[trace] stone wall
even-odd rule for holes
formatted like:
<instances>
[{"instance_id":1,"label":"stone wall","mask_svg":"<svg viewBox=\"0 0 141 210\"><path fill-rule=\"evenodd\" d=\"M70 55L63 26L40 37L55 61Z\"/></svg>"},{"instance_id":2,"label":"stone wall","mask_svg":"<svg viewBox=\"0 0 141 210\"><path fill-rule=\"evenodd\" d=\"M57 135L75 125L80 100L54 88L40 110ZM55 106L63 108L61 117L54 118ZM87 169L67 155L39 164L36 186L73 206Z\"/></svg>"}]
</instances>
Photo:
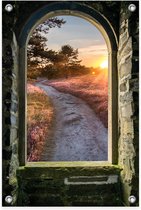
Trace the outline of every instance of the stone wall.
<instances>
[{"instance_id":1,"label":"stone wall","mask_svg":"<svg viewBox=\"0 0 141 210\"><path fill-rule=\"evenodd\" d=\"M138 86L139 62L138 51L139 45L138 40L139 36L138 25L138 6L136 12L131 12L127 9L129 4L128 2L123 2L121 6L120 17L120 30L118 56L118 64L119 86L119 132L120 136L119 141L119 165L122 166L123 170L121 174L121 178L123 185L123 190L124 200L126 201L126 205L129 205L128 201L128 197L132 194L138 199L138 188L137 184L138 176L138 150L139 146L138 139L138 93L139 89Z\"/></svg>"},{"instance_id":2,"label":"stone wall","mask_svg":"<svg viewBox=\"0 0 141 210\"><path fill-rule=\"evenodd\" d=\"M17 189L18 185L17 184L16 171L19 165L18 156L18 86L18 69L17 64L18 66L18 55L17 57L18 51L17 44L15 36L13 30L15 19L15 12L13 11L10 13L6 12L4 8L3 11L3 61L2 65L3 69L2 79L3 97L3 125L3 169L3 205L7 205L5 202L5 197L9 195L13 197L12 205L16 203L17 193ZM6 1L3 5L3 9L6 3Z\"/></svg>"},{"instance_id":3,"label":"stone wall","mask_svg":"<svg viewBox=\"0 0 141 210\"><path fill-rule=\"evenodd\" d=\"M31 164L25 167L19 167L17 174L18 179L19 183L18 204L20 206L123 206L121 195L121 190L119 178L120 170L117 166L97 166L92 164L87 167L84 166L87 164L79 164L75 168L73 162L69 163L69 166L66 162L61 164L53 163L47 163L43 162L45 163L40 163L35 166L35 164ZM40 164L40 170L38 166Z\"/></svg>"}]
</instances>

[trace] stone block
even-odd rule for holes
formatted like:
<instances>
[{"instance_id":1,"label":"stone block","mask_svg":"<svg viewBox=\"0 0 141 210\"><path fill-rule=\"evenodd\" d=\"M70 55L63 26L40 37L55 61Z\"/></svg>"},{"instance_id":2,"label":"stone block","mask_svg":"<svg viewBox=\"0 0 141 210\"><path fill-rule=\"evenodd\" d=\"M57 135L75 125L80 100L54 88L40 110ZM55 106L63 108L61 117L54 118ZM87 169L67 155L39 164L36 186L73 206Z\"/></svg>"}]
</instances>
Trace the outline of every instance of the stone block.
<instances>
[{"instance_id":1,"label":"stone block","mask_svg":"<svg viewBox=\"0 0 141 210\"><path fill-rule=\"evenodd\" d=\"M121 107L121 116L125 118L129 118L127 119L131 118L132 114L133 116L133 108L131 103L126 105L125 105Z\"/></svg>"},{"instance_id":2,"label":"stone block","mask_svg":"<svg viewBox=\"0 0 141 210\"><path fill-rule=\"evenodd\" d=\"M128 38L129 38L128 29L124 31L120 36L120 43L119 44L121 50L125 42L127 42Z\"/></svg>"},{"instance_id":3,"label":"stone block","mask_svg":"<svg viewBox=\"0 0 141 210\"><path fill-rule=\"evenodd\" d=\"M124 47L123 45L119 45L118 58L118 66L119 66L125 63L127 59L128 61L129 57L131 59L133 53L132 50L132 42L131 37L130 37L127 42L127 43L124 44Z\"/></svg>"},{"instance_id":4,"label":"stone block","mask_svg":"<svg viewBox=\"0 0 141 210\"><path fill-rule=\"evenodd\" d=\"M12 146L12 153L14 154L18 154L18 146L17 141L15 141Z\"/></svg>"},{"instance_id":5,"label":"stone block","mask_svg":"<svg viewBox=\"0 0 141 210\"><path fill-rule=\"evenodd\" d=\"M17 125L17 121L18 119L16 118L18 117L12 114L11 115L11 125Z\"/></svg>"},{"instance_id":6,"label":"stone block","mask_svg":"<svg viewBox=\"0 0 141 210\"><path fill-rule=\"evenodd\" d=\"M120 95L120 102L123 103L128 103L133 101L133 94L131 90L130 92L126 92L124 95Z\"/></svg>"},{"instance_id":7,"label":"stone block","mask_svg":"<svg viewBox=\"0 0 141 210\"><path fill-rule=\"evenodd\" d=\"M127 136L128 139L128 134L131 134L131 136L129 136L129 140L132 136L133 139L134 135L134 131L133 122L132 120L127 121L129 120L122 120L121 123L121 133L123 136Z\"/></svg>"},{"instance_id":8,"label":"stone block","mask_svg":"<svg viewBox=\"0 0 141 210\"><path fill-rule=\"evenodd\" d=\"M122 33L125 32L125 31L128 27L128 21L129 23L128 19L124 19L120 24L120 34L124 34Z\"/></svg>"},{"instance_id":9,"label":"stone block","mask_svg":"<svg viewBox=\"0 0 141 210\"><path fill-rule=\"evenodd\" d=\"M17 103L16 103L13 101L12 100L11 107L11 111L16 113L18 111L18 107Z\"/></svg>"},{"instance_id":10,"label":"stone block","mask_svg":"<svg viewBox=\"0 0 141 210\"><path fill-rule=\"evenodd\" d=\"M131 52L132 50L132 40L131 36L128 40L121 53L121 56L125 56ZM127 36L127 35L126 34L126 36Z\"/></svg>"},{"instance_id":11,"label":"stone block","mask_svg":"<svg viewBox=\"0 0 141 210\"><path fill-rule=\"evenodd\" d=\"M125 156L130 159L132 159L135 155L135 150L133 144L129 144L128 142L124 142L124 146L123 147L125 152Z\"/></svg>"},{"instance_id":12,"label":"stone block","mask_svg":"<svg viewBox=\"0 0 141 210\"><path fill-rule=\"evenodd\" d=\"M10 131L10 138L12 141L17 138L17 129L15 128L11 128Z\"/></svg>"},{"instance_id":13,"label":"stone block","mask_svg":"<svg viewBox=\"0 0 141 210\"><path fill-rule=\"evenodd\" d=\"M126 82L122 82L124 83L120 84L120 91L123 92L127 91L127 86Z\"/></svg>"},{"instance_id":14,"label":"stone block","mask_svg":"<svg viewBox=\"0 0 141 210\"><path fill-rule=\"evenodd\" d=\"M13 92L12 93L11 98L13 99L11 100L17 101L18 99L17 94Z\"/></svg>"},{"instance_id":15,"label":"stone block","mask_svg":"<svg viewBox=\"0 0 141 210\"><path fill-rule=\"evenodd\" d=\"M13 78L12 81L12 88L15 92L17 89L18 83L17 82L17 78Z\"/></svg>"},{"instance_id":16,"label":"stone block","mask_svg":"<svg viewBox=\"0 0 141 210\"><path fill-rule=\"evenodd\" d=\"M130 58L127 60L126 61L124 64L122 64L119 70L119 72L120 78L124 78L123 77L128 75L131 74L132 66L131 59Z\"/></svg>"}]
</instances>

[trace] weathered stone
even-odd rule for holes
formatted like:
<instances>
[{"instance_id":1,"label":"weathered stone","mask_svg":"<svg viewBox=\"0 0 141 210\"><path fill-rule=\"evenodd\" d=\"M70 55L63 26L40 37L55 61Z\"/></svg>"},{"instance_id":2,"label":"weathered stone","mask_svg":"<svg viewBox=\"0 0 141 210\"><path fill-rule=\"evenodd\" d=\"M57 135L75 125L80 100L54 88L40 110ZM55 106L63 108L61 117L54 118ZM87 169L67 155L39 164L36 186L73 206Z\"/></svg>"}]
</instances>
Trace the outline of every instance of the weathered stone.
<instances>
[{"instance_id":1,"label":"weathered stone","mask_svg":"<svg viewBox=\"0 0 141 210\"><path fill-rule=\"evenodd\" d=\"M120 90L121 92L125 92L127 89L127 85L125 81L124 83L120 84Z\"/></svg>"},{"instance_id":2,"label":"weathered stone","mask_svg":"<svg viewBox=\"0 0 141 210\"><path fill-rule=\"evenodd\" d=\"M15 78L14 78L13 77L12 88L14 91L17 90L17 84L18 86L17 81Z\"/></svg>"},{"instance_id":3,"label":"weathered stone","mask_svg":"<svg viewBox=\"0 0 141 210\"><path fill-rule=\"evenodd\" d=\"M11 111L16 113L18 109L18 107L17 103L14 102L16 101L12 101L11 106Z\"/></svg>"},{"instance_id":4,"label":"weathered stone","mask_svg":"<svg viewBox=\"0 0 141 210\"><path fill-rule=\"evenodd\" d=\"M120 188L118 176L118 168L113 174L113 167L109 166L106 171L103 167L89 167L84 169L80 167L74 168L75 167L55 168L50 167L48 168L44 167L37 171L36 167L30 167L26 168L20 167L17 172L18 176L18 182L20 187L19 192L21 199L24 200L24 196L28 193L32 196L30 198L28 195L28 201L25 201L24 201L27 206L27 202L30 201L29 205L33 204L31 202L36 199L37 200L36 204L40 205L40 200L47 205L47 198L51 195L55 197L59 194L60 195L64 205L68 206L73 201L79 199L83 202L91 202L96 201L100 194L103 199L102 205L111 203L109 201L105 203L105 200L107 196L107 192L114 192L112 197L118 197L119 199L120 192L119 190ZM106 184L100 184L102 179L106 180ZM67 184L66 179L73 182L71 184ZM75 184L81 180L82 184L75 185ZM91 186L90 181L97 181L95 182ZM40 199L37 199L39 193L41 193ZM50 201L53 206L53 202L57 203L51 199ZM104 169L104 176L100 176L103 174L102 172ZM118 201L114 200L116 206ZM73 184L74 179L77 181ZM56 175L55 171L59 171ZM49 180L50 175L51 175L51 179Z\"/></svg>"},{"instance_id":5,"label":"weathered stone","mask_svg":"<svg viewBox=\"0 0 141 210\"><path fill-rule=\"evenodd\" d=\"M127 133L126 137L125 134L122 138L123 140L123 144L125 142L129 144L133 144L133 139L134 141L133 136L134 135ZM125 151L124 152L125 154Z\"/></svg>"},{"instance_id":6,"label":"weathered stone","mask_svg":"<svg viewBox=\"0 0 141 210\"><path fill-rule=\"evenodd\" d=\"M17 157L17 153L16 155L12 154L10 165L9 170L9 185L10 185L12 189L11 190L11 194L13 198L14 196L12 203L12 205L16 205L17 196L18 188L18 184L16 174L16 169L18 168L19 164L18 158Z\"/></svg>"},{"instance_id":7,"label":"weathered stone","mask_svg":"<svg viewBox=\"0 0 141 210\"><path fill-rule=\"evenodd\" d=\"M118 65L120 69L120 66L126 62L127 60L132 58L132 53L133 55L132 50L132 44L131 37L130 37L125 45L126 46L121 46L119 47L118 56Z\"/></svg>"},{"instance_id":8,"label":"weathered stone","mask_svg":"<svg viewBox=\"0 0 141 210\"><path fill-rule=\"evenodd\" d=\"M12 114L11 115L11 125L17 125L17 116L16 116Z\"/></svg>"},{"instance_id":9,"label":"weathered stone","mask_svg":"<svg viewBox=\"0 0 141 210\"><path fill-rule=\"evenodd\" d=\"M120 24L120 34L124 34L123 33L128 27L128 21L129 23L128 19L124 19Z\"/></svg>"},{"instance_id":10,"label":"weathered stone","mask_svg":"<svg viewBox=\"0 0 141 210\"><path fill-rule=\"evenodd\" d=\"M11 97L13 101L17 101L18 99L17 94L13 92L12 93Z\"/></svg>"},{"instance_id":11,"label":"weathered stone","mask_svg":"<svg viewBox=\"0 0 141 210\"><path fill-rule=\"evenodd\" d=\"M132 40L130 36L129 38L128 30L127 30L121 35L119 36L121 37L120 40L119 46L120 44L119 51L119 55L123 57L124 56L125 56L131 52L132 50Z\"/></svg>"},{"instance_id":12,"label":"weathered stone","mask_svg":"<svg viewBox=\"0 0 141 210\"><path fill-rule=\"evenodd\" d=\"M128 103L133 101L133 94L131 90L130 92L126 92L124 95L120 95L120 102L123 103Z\"/></svg>"},{"instance_id":13,"label":"weathered stone","mask_svg":"<svg viewBox=\"0 0 141 210\"><path fill-rule=\"evenodd\" d=\"M127 42L128 39L129 38L128 29L124 30L124 32L120 35L120 42L119 45L120 45L120 49L122 49L123 45L125 44L125 42ZM123 28L124 29L124 28Z\"/></svg>"},{"instance_id":14,"label":"weathered stone","mask_svg":"<svg viewBox=\"0 0 141 210\"><path fill-rule=\"evenodd\" d=\"M122 120L121 125L121 134L124 136L128 136L126 135L131 134L132 138L134 137L134 131L133 124L133 120L128 120L130 121L124 120Z\"/></svg>"},{"instance_id":15,"label":"weathered stone","mask_svg":"<svg viewBox=\"0 0 141 210\"><path fill-rule=\"evenodd\" d=\"M133 114L133 110L131 102L130 104L125 105L121 107L121 113L122 117L130 119L130 118Z\"/></svg>"},{"instance_id":16,"label":"weathered stone","mask_svg":"<svg viewBox=\"0 0 141 210\"><path fill-rule=\"evenodd\" d=\"M119 70L120 78L124 78L123 77L128 75L131 74L132 65L131 60L130 58L127 60L126 61L124 64L122 64Z\"/></svg>"},{"instance_id":17,"label":"weathered stone","mask_svg":"<svg viewBox=\"0 0 141 210\"><path fill-rule=\"evenodd\" d=\"M13 141L15 142L12 144L12 153L16 155L18 154L18 146L17 141Z\"/></svg>"},{"instance_id":18,"label":"weathered stone","mask_svg":"<svg viewBox=\"0 0 141 210\"><path fill-rule=\"evenodd\" d=\"M11 141L16 139L17 137L17 129L15 128L11 128L10 131L10 137Z\"/></svg>"}]
</instances>

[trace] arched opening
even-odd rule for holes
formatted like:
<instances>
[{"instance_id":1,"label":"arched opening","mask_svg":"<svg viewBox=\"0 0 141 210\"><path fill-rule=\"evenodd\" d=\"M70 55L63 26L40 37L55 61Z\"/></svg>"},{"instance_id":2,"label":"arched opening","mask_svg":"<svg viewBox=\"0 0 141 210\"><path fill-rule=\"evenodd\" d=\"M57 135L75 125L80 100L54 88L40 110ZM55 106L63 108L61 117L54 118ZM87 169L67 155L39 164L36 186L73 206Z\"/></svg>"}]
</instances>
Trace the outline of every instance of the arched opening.
<instances>
[{"instance_id":1,"label":"arched opening","mask_svg":"<svg viewBox=\"0 0 141 210\"><path fill-rule=\"evenodd\" d=\"M27 45L30 36L33 30L41 23L45 20L54 16L61 15L69 15L81 17L90 22L98 28L101 32L104 37L107 44L108 50L108 61L109 65L108 70L109 70L108 87L108 110L109 108L108 115L108 163L116 163L117 161L117 103L117 83L116 68L117 70L116 61L117 43L115 35L113 30L111 26L108 22L102 15L95 11L85 6L80 5L76 3L74 4L72 9L71 3L64 2L66 3L55 3L46 7L44 7L34 14L32 16L26 24L23 29L21 33L19 41L20 47L19 51L20 59L20 73L19 75L22 80L19 84L20 88L19 89L23 93L20 97L20 107L19 112L21 116L21 119L24 119L23 123L20 126L20 130L21 136L19 148L21 153L22 150L22 156L20 153L20 164L25 166L26 152L26 139L27 135L26 130L26 82L27 56L26 58ZM25 107L23 107L23 102Z\"/></svg>"},{"instance_id":2,"label":"arched opening","mask_svg":"<svg viewBox=\"0 0 141 210\"><path fill-rule=\"evenodd\" d=\"M108 53L106 44L102 35L96 27L84 19L74 16L56 16L48 19L34 30L30 38L27 48L27 124L27 162L38 161L108 161L108 143Z\"/></svg>"}]
</instances>

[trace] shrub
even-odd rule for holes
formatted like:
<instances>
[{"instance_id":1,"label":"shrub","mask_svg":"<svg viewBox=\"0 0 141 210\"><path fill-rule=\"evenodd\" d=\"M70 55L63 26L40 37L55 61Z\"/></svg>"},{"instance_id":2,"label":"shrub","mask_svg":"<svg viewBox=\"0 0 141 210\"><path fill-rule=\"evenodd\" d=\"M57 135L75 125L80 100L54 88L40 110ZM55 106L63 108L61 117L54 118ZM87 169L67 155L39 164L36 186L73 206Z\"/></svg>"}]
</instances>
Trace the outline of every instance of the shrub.
<instances>
[{"instance_id":1,"label":"shrub","mask_svg":"<svg viewBox=\"0 0 141 210\"><path fill-rule=\"evenodd\" d=\"M49 134L49 128L50 128L53 117L53 110L51 102L46 93L42 90L40 88L28 83L27 88L27 161L39 161Z\"/></svg>"}]
</instances>

